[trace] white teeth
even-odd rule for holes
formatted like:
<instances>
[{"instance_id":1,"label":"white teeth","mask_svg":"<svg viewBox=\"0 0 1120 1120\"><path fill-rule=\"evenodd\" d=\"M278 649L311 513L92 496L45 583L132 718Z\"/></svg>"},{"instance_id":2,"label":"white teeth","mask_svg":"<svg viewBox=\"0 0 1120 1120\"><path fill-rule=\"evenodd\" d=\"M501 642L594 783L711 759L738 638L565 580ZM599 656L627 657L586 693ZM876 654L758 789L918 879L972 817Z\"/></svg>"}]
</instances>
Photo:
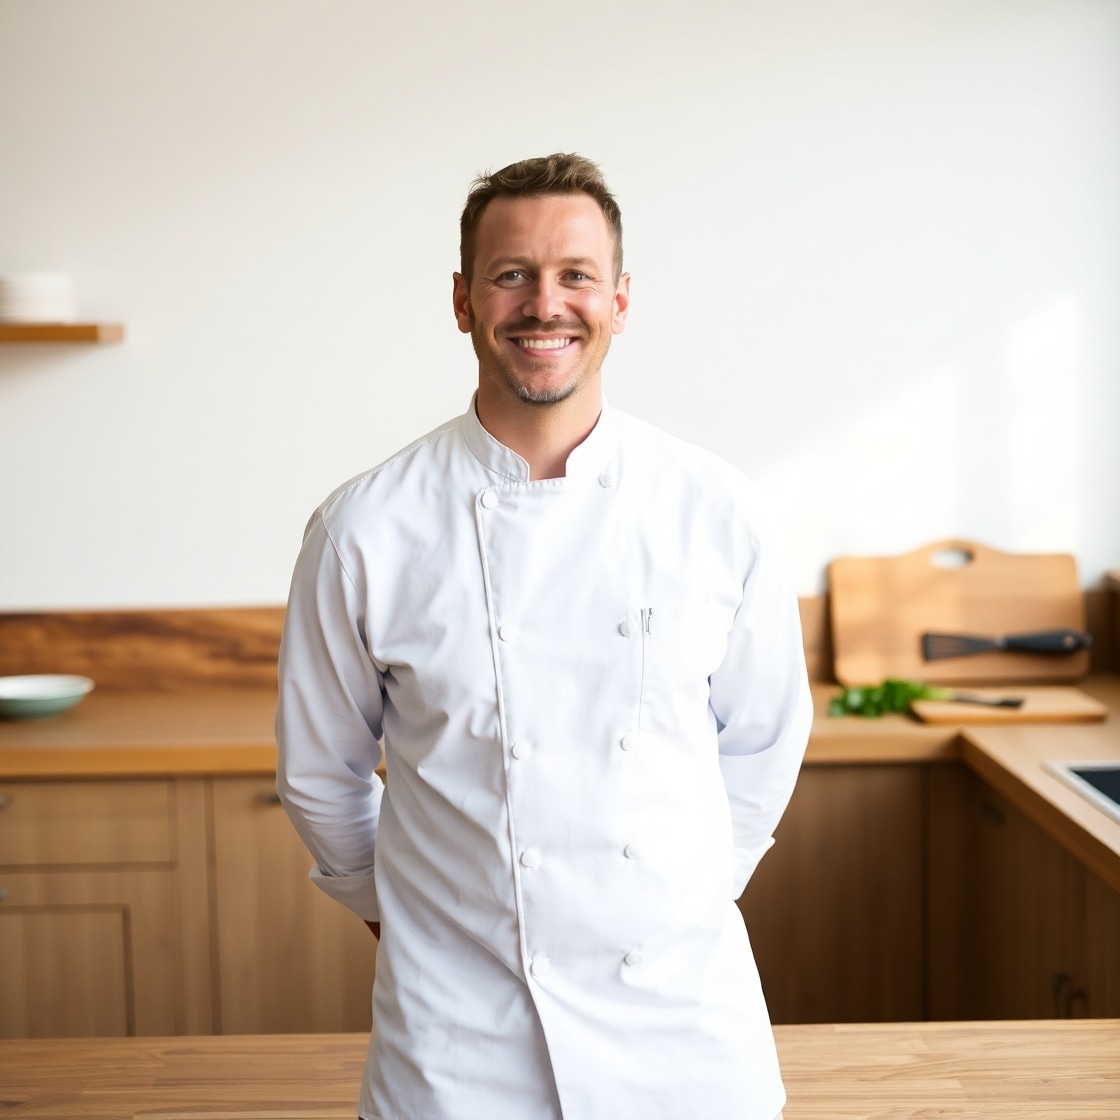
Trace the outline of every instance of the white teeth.
<instances>
[{"instance_id":1,"label":"white teeth","mask_svg":"<svg viewBox=\"0 0 1120 1120\"><path fill-rule=\"evenodd\" d=\"M518 346L523 348L540 349L557 349L566 346L570 340L568 337L555 337L547 339L533 339L519 338L515 340Z\"/></svg>"}]
</instances>

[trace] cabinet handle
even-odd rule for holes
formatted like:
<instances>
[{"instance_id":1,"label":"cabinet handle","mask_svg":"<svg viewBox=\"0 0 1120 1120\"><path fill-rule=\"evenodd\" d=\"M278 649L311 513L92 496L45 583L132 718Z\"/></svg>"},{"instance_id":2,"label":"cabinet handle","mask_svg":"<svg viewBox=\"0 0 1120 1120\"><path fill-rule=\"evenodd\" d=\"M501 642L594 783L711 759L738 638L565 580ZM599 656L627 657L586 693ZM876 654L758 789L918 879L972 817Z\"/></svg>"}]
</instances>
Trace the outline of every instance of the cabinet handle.
<instances>
[{"instance_id":1,"label":"cabinet handle","mask_svg":"<svg viewBox=\"0 0 1120 1120\"><path fill-rule=\"evenodd\" d=\"M0 902L7 900L10 894L10 892L7 888L0 886Z\"/></svg>"},{"instance_id":2,"label":"cabinet handle","mask_svg":"<svg viewBox=\"0 0 1120 1120\"><path fill-rule=\"evenodd\" d=\"M0 811L8 807L10 803L10 796L7 794L0 794Z\"/></svg>"},{"instance_id":3,"label":"cabinet handle","mask_svg":"<svg viewBox=\"0 0 1120 1120\"><path fill-rule=\"evenodd\" d=\"M258 801L264 805L281 805L280 795L275 791L271 791L262 793L258 795Z\"/></svg>"},{"instance_id":4,"label":"cabinet handle","mask_svg":"<svg viewBox=\"0 0 1120 1120\"><path fill-rule=\"evenodd\" d=\"M979 812L982 819L986 822L995 826L1000 827L1006 823L1006 817L1002 810L989 802L985 801L980 803Z\"/></svg>"},{"instance_id":5,"label":"cabinet handle","mask_svg":"<svg viewBox=\"0 0 1120 1120\"><path fill-rule=\"evenodd\" d=\"M1063 1019L1069 1019L1074 1017L1075 1005L1079 1005L1081 1010L1080 1018L1087 1016L1088 997L1086 991L1075 987L1073 979L1067 974L1054 974L1052 978L1052 990L1054 1002L1054 1013L1056 1018Z\"/></svg>"}]
</instances>

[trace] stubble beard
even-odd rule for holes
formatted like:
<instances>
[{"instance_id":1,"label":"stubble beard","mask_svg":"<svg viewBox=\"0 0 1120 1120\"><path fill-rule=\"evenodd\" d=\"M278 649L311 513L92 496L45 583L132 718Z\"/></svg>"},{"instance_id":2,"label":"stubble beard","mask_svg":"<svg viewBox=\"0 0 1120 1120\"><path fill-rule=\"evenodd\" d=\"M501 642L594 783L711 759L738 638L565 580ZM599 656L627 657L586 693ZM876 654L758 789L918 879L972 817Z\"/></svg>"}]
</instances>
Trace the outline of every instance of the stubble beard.
<instances>
[{"instance_id":1,"label":"stubble beard","mask_svg":"<svg viewBox=\"0 0 1120 1120\"><path fill-rule=\"evenodd\" d=\"M493 363L506 384L522 402L538 406L548 406L563 402L571 397L581 385L580 366L573 370L568 383L551 388L535 389L523 379L523 375L505 356L500 349L496 352L486 345L488 340L482 337L476 322L472 321L472 344L480 363ZM549 363L542 361L529 364L529 372L548 372ZM581 327L580 340L586 341L586 332ZM600 367L606 355L606 349L600 358Z\"/></svg>"}]
</instances>

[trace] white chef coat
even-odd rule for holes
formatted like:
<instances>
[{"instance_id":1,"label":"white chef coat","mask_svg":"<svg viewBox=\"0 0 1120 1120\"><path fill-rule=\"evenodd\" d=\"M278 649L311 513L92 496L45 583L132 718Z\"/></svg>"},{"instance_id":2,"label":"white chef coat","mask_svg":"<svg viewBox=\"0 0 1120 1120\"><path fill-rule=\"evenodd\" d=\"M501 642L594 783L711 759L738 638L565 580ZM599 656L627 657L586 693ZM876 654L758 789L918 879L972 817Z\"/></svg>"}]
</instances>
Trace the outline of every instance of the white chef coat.
<instances>
[{"instance_id":1,"label":"white chef coat","mask_svg":"<svg viewBox=\"0 0 1120 1120\"><path fill-rule=\"evenodd\" d=\"M770 1023L736 898L765 850L792 791L808 735L811 713L797 607L752 484L718 459L610 408L568 460L565 478L530 481L527 463L482 428L472 408L336 491L312 516L294 574L281 651L278 790L316 863L315 882L361 917L383 922L374 990L374 1024L359 1111L368 1120L769 1120L785 1100ZM383 735L387 778L384 788L374 772Z\"/></svg>"}]
</instances>

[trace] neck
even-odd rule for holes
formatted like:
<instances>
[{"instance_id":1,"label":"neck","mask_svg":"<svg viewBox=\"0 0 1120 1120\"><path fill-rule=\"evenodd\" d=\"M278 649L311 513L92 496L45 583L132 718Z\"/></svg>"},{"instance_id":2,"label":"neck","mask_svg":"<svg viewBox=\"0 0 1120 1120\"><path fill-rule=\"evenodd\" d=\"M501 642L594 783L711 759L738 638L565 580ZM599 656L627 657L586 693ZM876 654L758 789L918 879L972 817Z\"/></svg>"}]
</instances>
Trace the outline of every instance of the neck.
<instances>
[{"instance_id":1,"label":"neck","mask_svg":"<svg viewBox=\"0 0 1120 1120\"><path fill-rule=\"evenodd\" d=\"M506 397L497 399L480 384L476 402L476 410L480 423L493 437L528 462L531 480L565 477L568 458L573 449L584 441L597 424L602 408L601 388L597 382L581 389L565 400L554 404L534 404Z\"/></svg>"}]
</instances>

